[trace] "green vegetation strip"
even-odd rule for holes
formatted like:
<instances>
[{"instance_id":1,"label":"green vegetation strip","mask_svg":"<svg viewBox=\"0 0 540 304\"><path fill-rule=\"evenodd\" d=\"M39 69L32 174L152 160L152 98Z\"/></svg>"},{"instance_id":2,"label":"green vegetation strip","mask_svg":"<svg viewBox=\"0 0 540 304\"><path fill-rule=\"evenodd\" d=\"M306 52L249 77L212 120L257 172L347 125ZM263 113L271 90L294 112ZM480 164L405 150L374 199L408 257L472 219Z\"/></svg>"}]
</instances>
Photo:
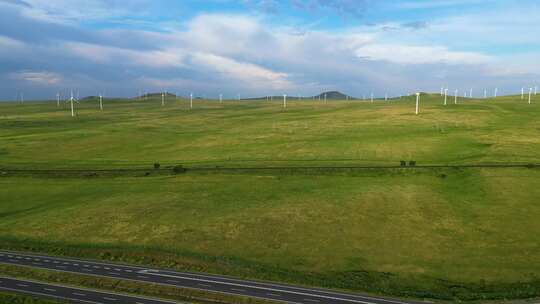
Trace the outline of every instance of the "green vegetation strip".
<instances>
[{"instance_id":1,"label":"green vegetation strip","mask_svg":"<svg viewBox=\"0 0 540 304\"><path fill-rule=\"evenodd\" d=\"M68 303L64 301L61 302L61 301L41 299L25 295L18 294L14 293L0 291L0 303L5 304L64 304Z\"/></svg>"},{"instance_id":2,"label":"green vegetation strip","mask_svg":"<svg viewBox=\"0 0 540 304\"><path fill-rule=\"evenodd\" d=\"M33 269L25 267L0 265L0 274L6 276L21 279L29 279L52 284L58 284L66 286L88 288L103 291L108 291L126 294L173 300L182 303L219 304L229 304L233 303L244 304L269 304L274 302L246 298L244 297L213 293L195 290L170 287L158 285L119 280L67 273Z\"/></svg>"}]
</instances>

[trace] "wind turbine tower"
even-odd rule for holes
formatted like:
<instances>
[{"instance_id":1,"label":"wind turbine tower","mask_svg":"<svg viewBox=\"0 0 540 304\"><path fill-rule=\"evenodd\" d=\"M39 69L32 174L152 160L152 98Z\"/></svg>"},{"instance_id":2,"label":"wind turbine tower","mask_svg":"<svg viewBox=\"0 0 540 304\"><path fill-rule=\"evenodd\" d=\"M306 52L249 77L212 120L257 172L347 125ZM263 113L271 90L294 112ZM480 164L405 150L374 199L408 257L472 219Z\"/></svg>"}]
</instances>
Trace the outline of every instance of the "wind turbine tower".
<instances>
[{"instance_id":1,"label":"wind turbine tower","mask_svg":"<svg viewBox=\"0 0 540 304\"><path fill-rule=\"evenodd\" d=\"M415 112L417 116L419 113L419 105L420 93L416 93L416 112Z\"/></svg>"},{"instance_id":2,"label":"wind turbine tower","mask_svg":"<svg viewBox=\"0 0 540 304\"><path fill-rule=\"evenodd\" d=\"M165 104L165 94L166 93L162 92L161 97L162 97L162 101L161 105L164 106Z\"/></svg>"},{"instance_id":3,"label":"wind turbine tower","mask_svg":"<svg viewBox=\"0 0 540 304\"><path fill-rule=\"evenodd\" d=\"M445 107L447 105L448 89L449 88L445 88L444 91L444 103Z\"/></svg>"},{"instance_id":4,"label":"wind turbine tower","mask_svg":"<svg viewBox=\"0 0 540 304\"><path fill-rule=\"evenodd\" d=\"M531 104L531 99L533 91L533 88L531 88L529 89L528 104Z\"/></svg>"},{"instance_id":5,"label":"wind turbine tower","mask_svg":"<svg viewBox=\"0 0 540 304\"><path fill-rule=\"evenodd\" d=\"M283 108L286 108L287 106L287 96L285 93L283 96Z\"/></svg>"},{"instance_id":6,"label":"wind turbine tower","mask_svg":"<svg viewBox=\"0 0 540 304\"><path fill-rule=\"evenodd\" d=\"M495 88L494 94L494 98L497 98L498 94L498 88Z\"/></svg>"},{"instance_id":7,"label":"wind turbine tower","mask_svg":"<svg viewBox=\"0 0 540 304\"><path fill-rule=\"evenodd\" d=\"M223 94L220 94L219 97L219 102L222 103L223 101Z\"/></svg>"},{"instance_id":8,"label":"wind turbine tower","mask_svg":"<svg viewBox=\"0 0 540 304\"><path fill-rule=\"evenodd\" d=\"M193 109L193 93L190 93L190 109Z\"/></svg>"},{"instance_id":9,"label":"wind turbine tower","mask_svg":"<svg viewBox=\"0 0 540 304\"><path fill-rule=\"evenodd\" d=\"M74 101L73 90L71 90L70 104L71 108L71 116L73 117L75 116L74 109Z\"/></svg>"},{"instance_id":10,"label":"wind turbine tower","mask_svg":"<svg viewBox=\"0 0 540 304\"><path fill-rule=\"evenodd\" d=\"M456 89L455 92L454 100L454 104L457 104L458 93L458 89Z\"/></svg>"},{"instance_id":11,"label":"wind turbine tower","mask_svg":"<svg viewBox=\"0 0 540 304\"><path fill-rule=\"evenodd\" d=\"M101 93L100 93L99 97L100 105L100 110L103 111L103 97Z\"/></svg>"},{"instance_id":12,"label":"wind turbine tower","mask_svg":"<svg viewBox=\"0 0 540 304\"><path fill-rule=\"evenodd\" d=\"M58 93L56 94L57 100L57 107L61 106L60 105L60 94Z\"/></svg>"}]
</instances>

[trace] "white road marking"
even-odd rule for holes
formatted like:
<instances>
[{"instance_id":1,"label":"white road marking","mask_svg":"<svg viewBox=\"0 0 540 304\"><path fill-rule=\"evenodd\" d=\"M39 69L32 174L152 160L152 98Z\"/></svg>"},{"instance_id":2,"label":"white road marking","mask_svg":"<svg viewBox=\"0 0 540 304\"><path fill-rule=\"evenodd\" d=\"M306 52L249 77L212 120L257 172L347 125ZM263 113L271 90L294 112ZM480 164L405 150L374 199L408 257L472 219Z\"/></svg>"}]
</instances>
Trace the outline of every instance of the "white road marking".
<instances>
[{"instance_id":1,"label":"white road marking","mask_svg":"<svg viewBox=\"0 0 540 304\"><path fill-rule=\"evenodd\" d=\"M55 289L45 288L43 289L46 291L53 292L57 292L56 291Z\"/></svg>"},{"instance_id":2,"label":"white road marking","mask_svg":"<svg viewBox=\"0 0 540 304\"><path fill-rule=\"evenodd\" d=\"M86 296L86 294L78 293L79 292L74 292L73 295L80 296L84 296L82 297Z\"/></svg>"},{"instance_id":3,"label":"white road marking","mask_svg":"<svg viewBox=\"0 0 540 304\"><path fill-rule=\"evenodd\" d=\"M196 285L207 287L212 287L212 285L199 283Z\"/></svg>"}]
</instances>

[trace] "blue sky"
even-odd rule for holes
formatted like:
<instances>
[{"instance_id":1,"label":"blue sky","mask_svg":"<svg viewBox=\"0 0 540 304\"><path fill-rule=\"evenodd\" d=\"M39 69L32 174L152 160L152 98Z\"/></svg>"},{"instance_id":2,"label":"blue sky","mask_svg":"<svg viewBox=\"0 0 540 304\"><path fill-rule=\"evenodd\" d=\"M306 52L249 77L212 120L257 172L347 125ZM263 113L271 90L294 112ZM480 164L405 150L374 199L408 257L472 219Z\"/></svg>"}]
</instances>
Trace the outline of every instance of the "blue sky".
<instances>
[{"instance_id":1,"label":"blue sky","mask_svg":"<svg viewBox=\"0 0 540 304\"><path fill-rule=\"evenodd\" d=\"M441 86L462 91L472 89L478 96L497 87L502 94L518 93L522 87L534 87L540 79L540 3L536 0L303 0L108 0L0 0L0 99L9 100L24 92L25 98L53 98L58 91L79 90L81 95L133 96L141 92L171 91L187 96L191 91L200 96L236 95L253 96L270 94L313 95L326 90L339 90L359 97L373 93L378 96L404 94L420 90L438 92Z\"/></svg>"}]
</instances>

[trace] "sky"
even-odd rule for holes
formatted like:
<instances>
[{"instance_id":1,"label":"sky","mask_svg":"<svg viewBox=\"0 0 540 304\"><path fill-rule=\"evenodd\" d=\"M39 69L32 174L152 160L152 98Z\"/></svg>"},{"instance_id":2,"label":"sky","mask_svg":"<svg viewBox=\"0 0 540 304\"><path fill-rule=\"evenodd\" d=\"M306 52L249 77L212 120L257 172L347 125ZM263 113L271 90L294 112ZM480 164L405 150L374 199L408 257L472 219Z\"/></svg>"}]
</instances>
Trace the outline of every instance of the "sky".
<instances>
[{"instance_id":1,"label":"sky","mask_svg":"<svg viewBox=\"0 0 540 304\"><path fill-rule=\"evenodd\" d=\"M486 88L491 95L496 87L500 94L514 94L540 83L540 0L228 0L0 0L0 100L13 100L23 95L25 99L54 99L58 91L64 96L73 88L82 96L103 94L110 97L130 97L146 92L166 91L186 96L192 92L197 96L215 98L221 94L226 98L287 94L291 96L312 96L324 91L337 90L356 97L410 94L417 91L439 92L442 86L465 93L473 88L473 95L481 96Z\"/></svg>"}]
</instances>

